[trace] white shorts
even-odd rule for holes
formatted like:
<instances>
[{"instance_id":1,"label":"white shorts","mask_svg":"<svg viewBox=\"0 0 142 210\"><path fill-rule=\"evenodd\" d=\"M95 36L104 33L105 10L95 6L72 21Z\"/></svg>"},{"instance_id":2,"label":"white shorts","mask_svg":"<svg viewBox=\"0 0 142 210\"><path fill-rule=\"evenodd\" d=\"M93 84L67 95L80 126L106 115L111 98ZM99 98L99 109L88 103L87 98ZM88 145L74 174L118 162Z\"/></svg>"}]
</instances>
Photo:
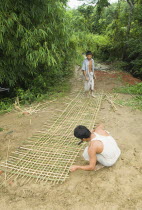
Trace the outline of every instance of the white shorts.
<instances>
[{"instance_id":1,"label":"white shorts","mask_svg":"<svg viewBox=\"0 0 142 210\"><path fill-rule=\"evenodd\" d=\"M97 135L96 139L93 140L97 140L97 139L103 143L104 147L103 152L99 154L96 154L97 160L100 163L105 166L112 166L116 162L119 157L121 153L121 152L116 142L112 136L102 136L98 134L94 133ZM88 147L86 147L83 153L83 156L85 160L89 161Z\"/></svg>"},{"instance_id":2,"label":"white shorts","mask_svg":"<svg viewBox=\"0 0 142 210\"><path fill-rule=\"evenodd\" d=\"M85 91L94 90L94 81L93 77L89 77L89 81L85 81L84 83L84 87Z\"/></svg>"},{"instance_id":3,"label":"white shorts","mask_svg":"<svg viewBox=\"0 0 142 210\"><path fill-rule=\"evenodd\" d=\"M110 158L108 158L104 156L101 154L96 154L97 160L98 162L105 166L109 166L107 167L114 165L117 160L119 157L121 153L121 152L118 148L118 151L116 152L114 157ZM83 156L86 161L89 161L90 160L88 152L88 147L86 147L83 153Z\"/></svg>"}]
</instances>

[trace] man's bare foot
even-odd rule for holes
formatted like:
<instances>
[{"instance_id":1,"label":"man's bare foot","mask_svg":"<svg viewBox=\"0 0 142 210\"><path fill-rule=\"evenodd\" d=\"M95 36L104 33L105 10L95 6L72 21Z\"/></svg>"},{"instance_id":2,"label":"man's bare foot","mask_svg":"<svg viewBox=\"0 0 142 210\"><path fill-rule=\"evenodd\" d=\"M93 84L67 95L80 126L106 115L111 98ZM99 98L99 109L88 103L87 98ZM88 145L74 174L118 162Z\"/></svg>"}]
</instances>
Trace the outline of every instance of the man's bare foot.
<instances>
[{"instance_id":1,"label":"man's bare foot","mask_svg":"<svg viewBox=\"0 0 142 210\"><path fill-rule=\"evenodd\" d=\"M87 92L85 92L84 96L85 94L85 97L89 98L89 93Z\"/></svg>"},{"instance_id":2,"label":"man's bare foot","mask_svg":"<svg viewBox=\"0 0 142 210\"><path fill-rule=\"evenodd\" d=\"M96 165L94 170L96 171L105 167L106 166L100 165L102 164L98 164Z\"/></svg>"},{"instance_id":3,"label":"man's bare foot","mask_svg":"<svg viewBox=\"0 0 142 210\"><path fill-rule=\"evenodd\" d=\"M93 94L90 95L94 98L97 97Z\"/></svg>"}]
</instances>

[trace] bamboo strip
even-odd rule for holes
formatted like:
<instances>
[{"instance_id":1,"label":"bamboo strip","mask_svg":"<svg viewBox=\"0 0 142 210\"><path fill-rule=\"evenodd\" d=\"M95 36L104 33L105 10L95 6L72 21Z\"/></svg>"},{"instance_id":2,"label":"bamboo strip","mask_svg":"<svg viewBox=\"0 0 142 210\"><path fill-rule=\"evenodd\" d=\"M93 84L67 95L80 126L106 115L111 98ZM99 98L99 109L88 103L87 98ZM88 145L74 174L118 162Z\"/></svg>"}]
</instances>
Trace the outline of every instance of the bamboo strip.
<instances>
[{"instance_id":1,"label":"bamboo strip","mask_svg":"<svg viewBox=\"0 0 142 210\"><path fill-rule=\"evenodd\" d=\"M54 154L59 155L65 155L72 156L76 153L78 153L78 151L70 151L66 150L67 153L64 152L64 150L61 150L61 153L60 153L56 152L59 150L58 148L55 153L55 150L47 151L48 150L41 150L43 151L39 150L34 150L29 148L25 148L23 149L34 151L36 151L40 153L40 152L43 153L53 155L51 154L53 151ZM69 154L70 153L72 154Z\"/></svg>"},{"instance_id":2,"label":"bamboo strip","mask_svg":"<svg viewBox=\"0 0 142 210\"><path fill-rule=\"evenodd\" d=\"M34 174L36 171L36 174L40 174L39 170L35 170L27 168L24 168L19 170L18 166L16 166L12 164L8 163L7 166L6 166L2 164L1 166L5 167L6 168L12 168L13 169L14 167L14 170L19 171L20 174L20 171L23 172L27 173L26 174L30 173ZM59 174L54 172L50 171L52 172L48 171L43 171L46 173L42 175L49 177L47 176L51 174L52 174L52 177L59 177L57 175ZM67 174L65 174L65 176L70 176ZM26 170L28 170L28 173L27 172Z\"/></svg>"},{"instance_id":3,"label":"bamboo strip","mask_svg":"<svg viewBox=\"0 0 142 210\"><path fill-rule=\"evenodd\" d=\"M34 178L38 178L37 177L36 175L26 174L26 176ZM52 176L51 178L48 178L48 181L54 181L55 179L54 178L56 177ZM17 171L12 171L9 173L11 173L15 175L15 174L19 174L19 172ZM57 180L62 181L64 181L64 179L58 179L58 178L57 176ZM21 173L21 175L25 175L24 174L25 171L23 170L22 172L24 173ZM43 179L41 176L41 179L45 180L46 178L47 177L43 177ZM67 178L70 176L66 175L66 179ZM13 167L8 167L11 168ZM8 174L8 171L7 172Z\"/></svg>"},{"instance_id":4,"label":"bamboo strip","mask_svg":"<svg viewBox=\"0 0 142 210\"><path fill-rule=\"evenodd\" d=\"M48 157L47 156L43 156L42 155L40 156L41 160L43 160L43 158L46 158L47 157L47 160L48 160ZM15 152L15 154L18 154L18 155L23 155L23 153L20 153L20 152ZM29 157L29 159L32 157L32 153L27 155L27 157ZM80 152L74 153L74 155L78 154ZM35 158L38 157L38 154L35 156ZM19 158L20 161L22 160ZM80 150L79 150L80 151ZM24 159L23 160L24 160ZM46 159L45 159L46 160Z\"/></svg>"},{"instance_id":5,"label":"bamboo strip","mask_svg":"<svg viewBox=\"0 0 142 210\"><path fill-rule=\"evenodd\" d=\"M114 111L117 111L117 109L113 102L108 96L107 94L106 96L107 100L108 100L112 107Z\"/></svg>"},{"instance_id":6,"label":"bamboo strip","mask_svg":"<svg viewBox=\"0 0 142 210\"><path fill-rule=\"evenodd\" d=\"M15 160L20 159L15 157L11 156L8 158L17 159ZM58 165L59 168L64 168L64 166ZM46 163L47 164L42 164L48 166L49 165L50 166L49 162L48 164ZM52 165L57 166L57 165L52 163ZM25 160L21 160L23 161L27 161L26 158ZM35 163L37 164L41 164L40 161L39 163ZM27 162L33 162L31 161L27 160L29 161Z\"/></svg>"}]
</instances>

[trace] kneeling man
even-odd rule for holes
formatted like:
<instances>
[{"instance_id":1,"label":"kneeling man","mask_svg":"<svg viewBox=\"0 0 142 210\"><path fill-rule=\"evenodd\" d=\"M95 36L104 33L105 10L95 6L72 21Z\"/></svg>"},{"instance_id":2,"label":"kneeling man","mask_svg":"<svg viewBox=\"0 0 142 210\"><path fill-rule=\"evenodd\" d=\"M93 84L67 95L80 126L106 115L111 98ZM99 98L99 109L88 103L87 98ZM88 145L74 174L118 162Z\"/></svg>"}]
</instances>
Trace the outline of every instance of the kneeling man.
<instances>
[{"instance_id":1,"label":"kneeling man","mask_svg":"<svg viewBox=\"0 0 142 210\"><path fill-rule=\"evenodd\" d=\"M95 170L97 169L96 164L97 161L104 166L109 166L107 167L114 165L118 159L121 153L121 152L114 138L108 134L110 133L105 130L104 131L104 127L102 124L98 126L97 125L96 129L91 132L84 126L80 125L75 128L74 132L74 136L82 140L78 143L80 144L84 141L89 142L89 146L86 147L83 153L83 156L85 160L89 161L89 165L83 166L75 165L71 166L70 171L75 171L79 169L86 170Z\"/></svg>"}]
</instances>

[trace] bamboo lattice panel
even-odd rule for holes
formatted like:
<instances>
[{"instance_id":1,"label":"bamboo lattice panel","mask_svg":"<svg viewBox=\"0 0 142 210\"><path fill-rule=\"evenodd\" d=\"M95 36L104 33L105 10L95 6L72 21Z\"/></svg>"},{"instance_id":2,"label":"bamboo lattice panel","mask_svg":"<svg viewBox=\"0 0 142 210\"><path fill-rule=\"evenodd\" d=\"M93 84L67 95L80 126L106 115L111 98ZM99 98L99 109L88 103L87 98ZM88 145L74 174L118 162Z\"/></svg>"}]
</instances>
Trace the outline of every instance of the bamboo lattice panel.
<instances>
[{"instance_id":1,"label":"bamboo lattice panel","mask_svg":"<svg viewBox=\"0 0 142 210\"><path fill-rule=\"evenodd\" d=\"M71 165L75 162L76 158L79 154L79 152L83 149L84 145L79 146L77 145L78 141L74 138L73 133L74 128L78 125L84 125L91 129L92 129L96 120L97 115L99 111L102 99L102 95L97 96L97 98L87 98L80 92L70 99L70 101L66 107L58 117L54 116L53 120L47 121L44 125L44 129L38 132L31 138L25 141L25 143L8 157L8 160L0 164L0 169L6 172L7 181L14 177L14 179L21 178L27 182L34 181L38 182L43 180L46 182L51 181L53 184L65 181L69 175L69 169Z\"/></svg>"}]
</instances>

